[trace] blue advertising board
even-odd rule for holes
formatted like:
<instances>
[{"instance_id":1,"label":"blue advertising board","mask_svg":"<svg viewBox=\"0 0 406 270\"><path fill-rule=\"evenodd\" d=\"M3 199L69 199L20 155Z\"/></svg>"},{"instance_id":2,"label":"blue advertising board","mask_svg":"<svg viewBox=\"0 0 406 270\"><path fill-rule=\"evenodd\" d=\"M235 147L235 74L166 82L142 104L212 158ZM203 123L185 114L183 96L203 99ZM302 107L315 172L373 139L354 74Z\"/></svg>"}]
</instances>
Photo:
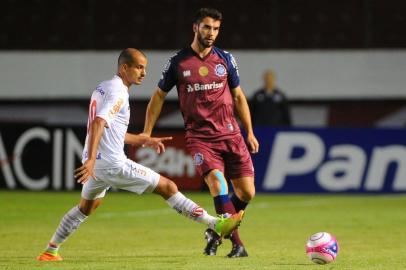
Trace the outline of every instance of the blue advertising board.
<instances>
[{"instance_id":1,"label":"blue advertising board","mask_svg":"<svg viewBox=\"0 0 406 270\"><path fill-rule=\"evenodd\" d=\"M256 128L255 133L260 145L260 152L252 156L256 173L256 187L258 192L309 193L333 192L338 193L406 193L406 129L356 129L350 128L290 129Z\"/></svg>"},{"instance_id":2,"label":"blue advertising board","mask_svg":"<svg viewBox=\"0 0 406 270\"><path fill-rule=\"evenodd\" d=\"M257 192L306 193L406 193L406 129L350 129L346 128L288 129L256 128L255 133L260 143L260 152L252 156L254 162ZM73 176L74 169L79 166L82 158L83 143L86 133L86 127L50 127L34 125L22 125L2 124L0 128L0 189L59 190L67 190L80 189ZM167 144L165 153L158 155L153 149L143 148L127 152L129 157L174 180L182 190L199 190L205 186L194 170L193 159L188 153L183 142L183 129L157 134L157 136L173 136L174 140Z\"/></svg>"}]
</instances>

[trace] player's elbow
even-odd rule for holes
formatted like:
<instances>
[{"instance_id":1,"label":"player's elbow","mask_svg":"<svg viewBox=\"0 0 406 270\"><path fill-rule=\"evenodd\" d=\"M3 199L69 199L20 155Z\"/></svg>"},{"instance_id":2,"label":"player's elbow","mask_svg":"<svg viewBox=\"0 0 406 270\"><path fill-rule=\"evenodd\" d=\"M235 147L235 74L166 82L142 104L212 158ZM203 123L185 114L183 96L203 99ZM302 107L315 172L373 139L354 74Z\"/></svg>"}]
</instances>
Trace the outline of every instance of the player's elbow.
<instances>
[{"instance_id":1,"label":"player's elbow","mask_svg":"<svg viewBox=\"0 0 406 270\"><path fill-rule=\"evenodd\" d=\"M107 121L104 119L100 117L95 117L95 118L92 122L92 126L103 127L107 127L108 125L107 126Z\"/></svg>"},{"instance_id":2,"label":"player's elbow","mask_svg":"<svg viewBox=\"0 0 406 270\"><path fill-rule=\"evenodd\" d=\"M162 101L163 102L167 94L167 93L159 88L158 88L155 93L155 97Z\"/></svg>"},{"instance_id":3,"label":"player's elbow","mask_svg":"<svg viewBox=\"0 0 406 270\"><path fill-rule=\"evenodd\" d=\"M158 88L152 96L148 105L148 110L159 109L163 106L164 100L166 95L164 93L166 93Z\"/></svg>"},{"instance_id":4,"label":"player's elbow","mask_svg":"<svg viewBox=\"0 0 406 270\"><path fill-rule=\"evenodd\" d=\"M239 94L237 94L233 96L234 102L234 103L239 105L242 104L245 99L243 95Z\"/></svg>"}]
</instances>

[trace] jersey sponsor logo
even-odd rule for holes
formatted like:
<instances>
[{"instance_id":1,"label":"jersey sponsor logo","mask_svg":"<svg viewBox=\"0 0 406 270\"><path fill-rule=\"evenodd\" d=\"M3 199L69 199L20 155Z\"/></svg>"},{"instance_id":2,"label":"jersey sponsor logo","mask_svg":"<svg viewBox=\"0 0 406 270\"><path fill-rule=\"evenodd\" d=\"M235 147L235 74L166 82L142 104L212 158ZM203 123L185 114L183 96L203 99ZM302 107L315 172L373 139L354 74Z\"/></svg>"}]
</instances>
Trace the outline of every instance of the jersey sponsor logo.
<instances>
[{"instance_id":1,"label":"jersey sponsor logo","mask_svg":"<svg viewBox=\"0 0 406 270\"><path fill-rule=\"evenodd\" d=\"M101 93L99 94L103 96L105 93L105 91L100 87L102 86L98 86L96 89L96 92Z\"/></svg>"},{"instance_id":2,"label":"jersey sponsor logo","mask_svg":"<svg viewBox=\"0 0 406 270\"><path fill-rule=\"evenodd\" d=\"M204 159L203 154L199 153L196 153L193 158L195 166L199 166L203 164Z\"/></svg>"},{"instance_id":3,"label":"jersey sponsor logo","mask_svg":"<svg viewBox=\"0 0 406 270\"><path fill-rule=\"evenodd\" d=\"M232 54L228 54L230 55L231 62L233 67L235 68L237 76L239 76L239 71L237 63L235 59Z\"/></svg>"},{"instance_id":4,"label":"jersey sponsor logo","mask_svg":"<svg viewBox=\"0 0 406 270\"><path fill-rule=\"evenodd\" d=\"M124 102L125 101L121 98L119 98L114 106L109 110L108 117L111 118L118 112L119 112L120 109Z\"/></svg>"},{"instance_id":5,"label":"jersey sponsor logo","mask_svg":"<svg viewBox=\"0 0 406 270\"><path fill-rule=\"evenodd\" d=\"M187 77L191 76L191 71L190 70L186 70L184 71L183 72L183 77Z\"/></svg>"},{"instance_id":6,"label":"jersey sponsor logo","mask_svg":"<svg viewBox=\"0 0 406 270\"><path fill-rule=\"evenodd\" d=\"M96 160L101 160L102 157L100 152L97 152L96 156ZM84 152L82 158L83 156L83 159L87 160L88 158L88 151L86 151Z\"/></svg>"},{"instance_id":7,"label":"jersey sponsor logo","mask_svg":"<svg viewBox=\"0 0 406 270\"><path fill-rule=\"evenodd\" d=\"M177 53L175 54L171 57L169 58L164 67L162 71L162 74L161 78L163 79L164 78L164 74L168 71L171 65L173 59L177 54Z\"/></svg>"},{"instance_id":8,"label":"jersey sponsor logo","mask_svg":"<svg viewBox=\"0 0 406 270\"><path fill-rule=\"evenodd\" d=\"M169 69L169 68L171 64L172 58L173 57L169 58L164 67L162 71L162 73L166 73Z\"/></svg>"},{"instance_id":9,"label":"jersey sponsor logo","mask_svg":"<svg viewBox=\"0 0 406 270\"><path fill-rule=\"evenodd\" d=\"M279 103L277 102L282 102L283 98L281 94L277 93L276 92L274 96L273 94L272 100L273 98L273 101Z\"/></svg>"},{"instance_id":10,"label":"jersey sponsor logo","mask_svg":"<svg viewBox=\"0 0 406 270\"><path fill-rule=\"evenodd\" d=\"M204 77L208 75L209 71L207 67L206 66L202 66L198 69L200 70L198 71L200 76Z\"/></svg>"},{"instance_id":11,"label":"jersey sponsor logo","mask_svg":"<svg viewBox=\"0 0 406 270\"><path fill-rule=\"evenodd\" d=\"M137 167L134 167L132 164L131 166L131 170L136 174L141 176L145 176L143 177L147 176L147 171L145 169Z\"/></svg>"},{"instance_id":12,"label":"jersey sponsor logo","mask_svg":"<svg viewBox=\"0 0 406 270\"><path fill-rule=\"evenodd\" d=\"M201 84L197 83L192 85L193 84L188 84L186 87L188 93L198 91L215 90L222 88L223 88L224 85L223 82L218 83L214 82L213 83L207 84Z\"/></svg>"},{"instance_id":13,"label":"jersey sponsor logo","mask_svg":"<svg viewBox=\"0 0 406 270\"><path fill-rule=\"evenodd\" d=\"M265 100L265 95L261 93L262 94L258 94L256 98L257 100L257 101L261 102Z\"/></svg>"},{"instance_id":14,"label":"jersey sponsor logo","mask_svg":"<svg viewBox=\"0 0 406 270\"><path fill-rule=\"evenodd\" d=\"M221 64L217 64L215 67L215 71L216 75L221 77L226 75L226 70L225 66Z\"/></svg>"}]
</instances>

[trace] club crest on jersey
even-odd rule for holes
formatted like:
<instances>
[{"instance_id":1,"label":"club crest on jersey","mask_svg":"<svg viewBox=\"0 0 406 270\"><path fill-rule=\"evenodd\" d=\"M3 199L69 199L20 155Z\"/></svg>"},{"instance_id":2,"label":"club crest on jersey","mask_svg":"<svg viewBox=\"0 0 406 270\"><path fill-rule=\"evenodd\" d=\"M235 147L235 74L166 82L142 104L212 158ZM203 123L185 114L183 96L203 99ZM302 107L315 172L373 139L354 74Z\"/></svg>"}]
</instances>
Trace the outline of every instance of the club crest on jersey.
<instances>
[{"instance_id":1,"label":"club crest on jersey","mask_svg":"<svg viewBox=\"0 0 406 270\"><path fill-rule=\"evenodd\" d=\"M199 166L203 164L204 159L203 154L199 153L196 153L194 156L194 164L197 166Z\"/></svg>"},{"instance_id":2,"label":"club crest on jersey","mask_svg":"<svg viewBox=\"0 0 406 270\"><path fill-rule=\"evenodd\" d=\"M207 67L206 66L202 66L198 69L200 70L198 71L200 76L204 77L208 75L209 71Z\"/></svg>"},{"instance_id":3,"label":"club crest on jersey","mask_svg":"<svg viewBox=\"0 0 406 270\"><path fill-rule=\"evenodd\" d=\"M225 66L221 64L217 64L215 67L215 72L217 76L221 77L226 75L226 70Z\"/></svg>"},{"instance_id":4,"label":"club crest on jersey","mask_svg":"<svg viewBox=\"0 0 406 270\"><path fill-rule=\"evenodd\" d=\"M108 113L108 117L111 119L114 115L120 111L122 104L123 106L124 100L121 98L119 98L114 106L110 109Z\"/></svg>"}]
</instances>

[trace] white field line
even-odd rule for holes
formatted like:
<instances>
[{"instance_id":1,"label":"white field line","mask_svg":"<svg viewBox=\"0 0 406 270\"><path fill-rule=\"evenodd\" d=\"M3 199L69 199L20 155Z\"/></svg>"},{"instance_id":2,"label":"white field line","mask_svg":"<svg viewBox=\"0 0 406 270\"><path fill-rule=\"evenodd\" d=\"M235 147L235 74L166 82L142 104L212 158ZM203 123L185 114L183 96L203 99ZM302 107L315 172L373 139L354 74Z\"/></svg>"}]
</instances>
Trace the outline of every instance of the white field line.
<instances>
[{"instance_id":1,"label":"white field line","mask_svg":"<svg viewBox=\"0 0 406 270\"><path fill-rule=\"evenodd\" d=\"M317 206L326 204L330 201L327 199L318 199L314 200L291 201L287 202L269 202L251 203L248 208L265 209L279 208L302 207ZM175 211L168 207L166 208L162 208L146 210L142 210L122 212L104 212L96 215L99 218L106 218L106 219L114 217L145 217L165 215L174 213Z\"/></svg>"},{"instance_id":2,"label":"white field line","mask_svg":"<svg viewBox=\"0 0 406 270\"><path fill-rule=\"evenodd\" d=\"M132 211L122 212L104 212L97 215L100 218L122 217L142 217L155 216L164 215L172 213L175 213L175 210L172 209L168 207L169 208L164 208L145 210Z\"/></svg>"}]
</instances>

